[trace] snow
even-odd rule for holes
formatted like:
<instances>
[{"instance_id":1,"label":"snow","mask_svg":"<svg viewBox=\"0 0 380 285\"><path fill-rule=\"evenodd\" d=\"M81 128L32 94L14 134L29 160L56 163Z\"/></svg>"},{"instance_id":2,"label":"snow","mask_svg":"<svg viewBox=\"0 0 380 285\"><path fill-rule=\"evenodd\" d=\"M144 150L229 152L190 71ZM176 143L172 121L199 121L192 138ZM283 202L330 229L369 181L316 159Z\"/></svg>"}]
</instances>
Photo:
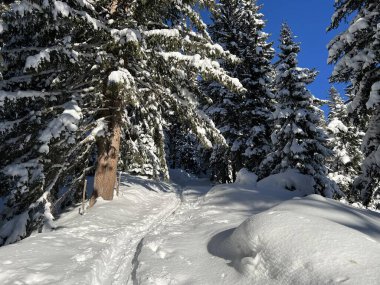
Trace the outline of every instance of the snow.
<instances>
[{"instance_id":1,"label":"snow","mask_svg":"<svg viewBox=\"0 0 380 285\"><path fill-rule=\"evenodd\" d=\"M372 85L369 99L367 103L366 102L366 107L368 108L372 108L375 106L380 104L380 81L377 81Z\"/></svg>"},{"instance_id":2,"label":"snow","mask_svg":"<svg viewBox=\"0 0 380 285\"><path fill-rule=\"evenodd\" d=\"M29 177L29 169L37 169L40 167L37 159L33 159L28 161L20 163L21 162L15 162L17 163L7 165L2 171L5 175L13 177L20 177L19 183L23 183L32 182L38 177ZM42 173L42 169L40 169L40 171L34 175L38 176Z\"/></svg>"},{"instance_id":3,"label":"snow","mask_svg":"<svg viewBox=\"0 0 380 285\"><path fill-rule=\"evenodd\" d=\"M156 29L152 30L146 31L144 33L145 36L150 37L154 36L165 37L179 37L179 30L177 29Z\"/></svg>"},{"instance_id":4,"label":"snow","mask_svg":"<svg viewBox=\"0 0 380 285\"><path fill-rule=\"evenodd\" d=\"M83 13L83 17L88 23L92 25L95 30L98 30L105 27L103 23L96 19L92 17L87 13Z\"/></svg>"},{"instance_id":5,"label":"snow","mask_svg":"<svg viewBox=\"0 0 380 285\"><path fill-rule=\"evenodd\" d=\"M242 168L237 174L235 184L244 185L245 185L249 186L253 188L256 187L258 177L254 173L250 172L245 168Z\"/></svg>"},{"instance_id":6,"label":"snow","mask_svg":"<svg viewBox=\"0 0 380 285\"><path fill-rule=\"evenodd\" d=\"M58 116L60 117L55 118L49 122L46 128L41 133L39 137L39 141L43 143L39 150L40 153L48 153L49 151L48 145L51 139L60 137L63 132L74 133L78 128L78 124L82 116L81 108L80 108L75 100L71 100L73 101L68 102L63 105L64 111ZM74 142L70 138L66 141L69 143Z\"/></svg>"},{"instance_id":7,"label":"snow","mask_svg":"<svg viewBox=\"0 0 380 285\"><path fill-rule=\"evenodd\" d=\"M380 262L380 214L356 208L316 195L303 196L312 189L312 180L294 170L271 176L256 183L256 176L246 170L239 171L237 183L212 186L206 179L199 179L181 170L170 170L171 183L163 183L123 174L120 195L112 201L98 200L94 207L86 210L85 216L77 214L79 206L64 214L56 221L57 229L51 232L36 233L21 242L0 248L0 284L203 284L334 284L342 282L346 284L377 284L380 277L378 269Z\"/></svg>"},{"instance_id":8,"label":"snow","mask_svg":"<svg viewBox=\"0 0 380 285\"><path fill-rule=\"evenodd\" d=\"M15 101L18 99L25 98L30 98L34 99L40 97L44 97L44 96L49 94L50 93L45 93L43 92L30 90L28 91L18 91L12 92L8 91L0 90L0 107L3 107L6 100Z\"/></svg>"},{"instance_id":9,"label":"snow","mask_svg":"<svg viewBox=\"0 0 380 285\"><path fill-rule=\"evenodd\" d=\"M36 55L27 57L26 62L24 68L24 72L28 70L29 69L34 69L36 70L42 63L51 61L50 60L50 54L51 50L50 49L46 49L37 54Z\"/></svg>"},{"instance_id":10,"label":"snow","mask_svg":"<svg viewBox=\"0 0 380 285\"><path fill-rule=\"evenodd\" d=\"M290 147L290 151L295 154L297 154L302 153L306 151L307 150L303 147L304 143L299 144L297 139L293 139L292 143Z\"/></svg>"},{"instance_id":11,"label":"snow","mask_svg":"<svg viewBox=\"0 0 380 285\"><path fill-rule=\"evenodd\" d=\"M232 85L237 90L243 91L245 90L240 81L236 78L229 77L225 72L220 66L219 62L212 60L208 58L202 58L200 54L190 55L185 55L179 52L157 52L165 61L172 62L172 61L177 62L183 62L190 67L197 69L201 73L212 74L215 78L220 78L223 83L228 83Z\"/></svg>"},{"instance_id":12,"label":"snow","mask_svg":"<svg viewBox=\"0 0 380 285\"><path fill-rule=\"evenodd\" d=\"M329 200L318 195L312 195L302 199L290 200L268 210L255 215L248 219L233 231L228 231L214 238L213 250L216 255L231 261L236 270L247 276L255 284L335 284L344 282L348 284L377 284L379 275L368 269L369 261L373 261L375 266L379 266L380 249L379 245L380 237L380 226L379 217L368 215L336 201ZM362 224L366 224L365 229Z\"/></svg>"},{"instance_id":13,"label":"snow","mask_svg":"<svg viewBox=\"0 0 380 285\"><path fill-rule=\"evenodd\" d=\"M349 33L356 33L358 31L365 29L369 27L367 20L364 18L359 18L348 28Z\"/></svg>"},{"instance_id":14,"label":"snow","mask_svg":"<svg viewBox=\"0 0 380 285\"><path fill-rule=\"evenodd\" d=\"M93 141L98 137L104 137L108 129L107 124L107 122L105 118L101 118L96 121L96 126L91 132L89 136L89 140Z\"/></svg>"},{"instance_id":15,"label":"snow","mask_svg":"<svg viewBox=\"0 0 380 285\"><path fill-rule=\"evenodd\" d=\"M82 6L80 7L85 7L90 9L94 11L95 11L95 9L93 5L93 0L75 0Z\"/></svg>"},{"instance_id":16,"label":"snow","mask_svg":"<svg viewBox=\"0 0 380 285\"><path fill-rule=\"evenodd\" d=\"M289 169L281 173L275 174L263 179L258 182L258 187L262 189L270 189L278 191L282 191L284 189L293 191L297 191L301 195L303 196L315 193L314 186L313 178L309 175L301 174L298 170L294 169Z\"/></svg>"},{"instance_id":17,"label":"snow","mask_svg":"<svg viewBox=\"0 0 380 285\"><path fill-rule=\"evenodd\" d=\"M336 134L342 132L347 133L348 131L348 130L347 126L344 125L342 121L336 118L334 118L330 121L328 125L328 129L334 134Z\"/></svg>"},{"instance_id":18,"label":"snow","mask_svg":"<svg viewBox=\"0 0 380 285\"><path fill-rule=\"evenodd\" d=\"M126 88L130 88L131 86L131 82L133 82L133 77L127 69L120 68L120 69L116 71L112 71L108 77L108 83L111 84L123 84Z\"/></svg>"},{"instance_id":19,"label":"snow","mask_svg":"<svg viewBox=\"0 0 380 285\"><path fill-rule=\"evenodd\" d=\"M22 17L26 14L24 13L29 13L34 9L37 7L33 5L33 4L28 1L24 1L20 2L16 2L11 5L11 8Z\"/></svg>"},{"instance_id":20,"label":"snow","mask_svg":"<svg viewBox=\"0 0 380 285\"><path fill-rule=\"evenodd\" d=\"M138 41L140 37L139 33L135 30L127 28L121 30L113 29L111 30L111 34L115 41L120 43L123 44L126 42L138 42Z\"/></svg>"},{"instance_id":21,"label":"snow","mask_svg":"<svg viewBox=\"0 0 380 285\"><path fill-rule=\"evenodd\" d=\"M2 34L5 30L6 32L6 27L3 21L0 20L0 34Z\"/></svg>"},{"instance_id":22,"label":"snow","mask_svg":"<svg viewBox=\"0 0 380 285\"><path fill-rule=\"evenodd\" d=\"M53 1L54 5L54 10L53 12L55 19L59 13L60 14L64 17L68 17L70 15L71 11L71 9L68 4L61 1Z\"/></svg>"}]
</instances>

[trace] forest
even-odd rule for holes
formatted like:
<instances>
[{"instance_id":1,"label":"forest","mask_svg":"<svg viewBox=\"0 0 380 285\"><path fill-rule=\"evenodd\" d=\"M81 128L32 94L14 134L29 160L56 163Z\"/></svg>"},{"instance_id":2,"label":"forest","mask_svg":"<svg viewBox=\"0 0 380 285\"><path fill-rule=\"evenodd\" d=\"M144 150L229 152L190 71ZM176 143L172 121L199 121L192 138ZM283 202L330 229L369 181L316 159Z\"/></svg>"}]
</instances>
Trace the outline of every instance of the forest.
<instances>
[{"instance_id":1,"label":"forest","mask_svg":"<svg viewBox=\"0 0 380 285\"><path fill-rule=\"evenodd\" d=\"M328 46L328 63L335 66L330 78L331 86L328 101L307 89L318 73L314 68L299 67L297 57L302 47L287 23L282 24L279 42L270 42L268 33L264 32L266 21L259 4L252 0L35 0L7 0L0 3L0 245L7 245L25 238L35 232L55 230L55 220L64 211L82 200L82 189L87 177L93 177L93 192L89 198L89 206L97 207L96 199L113 200L119 172L165 182L171 180L170 169L181 169L192 175L209 179L214 185L235 183L241 169L256 173L259 182L273 175L294 171L310 178L313 193L364 209L379 211L380 204L380 3L376 0L330 0L336 9L327 30L335 30L351 19L345 30L332 38ZM339 93L334 84L346 83L345 94ZM211 23L206 23L201 13L204 9L210 13ZM327 104L330 111L325 114L320 107ZM290 185L287 190L295 191Z\"/></svg>"}]
</instances>

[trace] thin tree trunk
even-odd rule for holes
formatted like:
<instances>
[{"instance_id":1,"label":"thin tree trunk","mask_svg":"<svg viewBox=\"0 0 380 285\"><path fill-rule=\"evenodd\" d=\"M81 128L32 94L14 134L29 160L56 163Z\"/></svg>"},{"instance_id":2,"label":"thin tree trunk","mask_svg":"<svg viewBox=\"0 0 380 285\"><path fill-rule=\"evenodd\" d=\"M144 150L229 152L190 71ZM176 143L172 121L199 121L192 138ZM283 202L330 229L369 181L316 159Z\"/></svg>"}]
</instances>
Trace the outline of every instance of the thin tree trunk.
<instances>
[{"instance_id":1,"label":"thin tree trunk","mask_svg":"<svg viewBox=\"0 0 380 285\"><path fill-rule=\"evenodd\" d=\"M111 137L107 138L102 138L98 140L98 155L97 166L95 174L94 191L90 201L90 208L95 204L97 198L101 197L105 200L113 200L114 188L117 177L117 167L119 154L120 142L121 129L119 124L115 124L112 128Z\"/></svg>"}]
</instances>

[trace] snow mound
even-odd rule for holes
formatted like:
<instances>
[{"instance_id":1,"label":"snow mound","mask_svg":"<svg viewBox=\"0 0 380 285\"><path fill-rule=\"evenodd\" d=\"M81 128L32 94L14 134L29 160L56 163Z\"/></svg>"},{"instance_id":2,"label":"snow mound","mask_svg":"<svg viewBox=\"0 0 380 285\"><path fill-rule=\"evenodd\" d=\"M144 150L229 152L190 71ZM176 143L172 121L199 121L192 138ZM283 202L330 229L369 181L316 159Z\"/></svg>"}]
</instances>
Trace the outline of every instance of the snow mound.
<instances>
[{"instance_id":1,"label":"snow mound","mask_svg":"<svg viewBox=\"0 0 380 285\"><path fill-rule=\"evenodd\" d=\"M314 181L312 176L299 173L296 169L289 169L282 173L275 174L263 179L259 181L257 185L259 189L285 190L298 191L302 196L316 193L315 192L314 187Z\"/></svg>"},{"instance_id":2,"label":"snow mound","mask_svg":"<svg viewBox=\"0 0 380 285\"><path fill-rule=\"evenodd\" d=\"M243 222L239 227L222 232L214 236L209 243L208 248L210 253L231 261L231 265L250 280L250 284L334 284L344 282L348 284L378 284L380 273L378 269L380 265L380 215L366 211L357 209L317 195L311 195L304 198L297 198L284 202L273 208L255 215Z\"/></svg>"},{"instance_id":3,"label":"snow mound","mask_svg":"<svg viewBox=\"0 0 380 285\"><path fill-rule=\"evenodd\" d=\"M258 179L257 175L249 171L245 168L242 168L237 174L237 175L235 183L238 184L245 185L249 185L254 188L256 187L257 183L257 179Z\"/></svg>"},{"instance_id":4,"label":"snow mound","mask_svg":"<svg viewBox=\"0 0 380 285\"><path fill-rule=\"evenodd\" d=\"M180 169L169 169L169 174L170 180L174 183L183 187L191 185L193 185L206 184L204 183L210 184L207 176L204 178L200 178L196 176L193 174L189 173L184 170Z\"/></svg>"}]
</instances>

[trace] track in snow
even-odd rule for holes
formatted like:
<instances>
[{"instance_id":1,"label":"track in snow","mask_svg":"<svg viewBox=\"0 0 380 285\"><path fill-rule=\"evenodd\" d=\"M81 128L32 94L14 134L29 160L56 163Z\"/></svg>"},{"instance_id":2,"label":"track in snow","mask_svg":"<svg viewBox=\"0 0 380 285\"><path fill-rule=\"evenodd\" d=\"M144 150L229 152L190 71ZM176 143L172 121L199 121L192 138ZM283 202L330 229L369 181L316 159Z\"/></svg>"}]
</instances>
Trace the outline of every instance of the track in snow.
<instances>
[{"instance_id":1,"label":"track in snow","mask_svg":"<svg viewBox=\"0 0 380 285\"><path fill-rule=\"evenodd\" d=\"M127 227L119 232L118 234L109 240L109 247L101 252L100 256L96 260L95 264L92 268L90 275L91 284L97 284L101 285L112 284L136 284L133 281L133 276L136 272L135 265L135 261L138 255L139 249L144 238L148 234L160 225L164 221L174 213L181 204L181 200L178 194L176 195L176 199L165 208L160 211L156 216L148 216L141 222L145 222L137 229L132 227Z\"/></svg>"}]
</instances>

